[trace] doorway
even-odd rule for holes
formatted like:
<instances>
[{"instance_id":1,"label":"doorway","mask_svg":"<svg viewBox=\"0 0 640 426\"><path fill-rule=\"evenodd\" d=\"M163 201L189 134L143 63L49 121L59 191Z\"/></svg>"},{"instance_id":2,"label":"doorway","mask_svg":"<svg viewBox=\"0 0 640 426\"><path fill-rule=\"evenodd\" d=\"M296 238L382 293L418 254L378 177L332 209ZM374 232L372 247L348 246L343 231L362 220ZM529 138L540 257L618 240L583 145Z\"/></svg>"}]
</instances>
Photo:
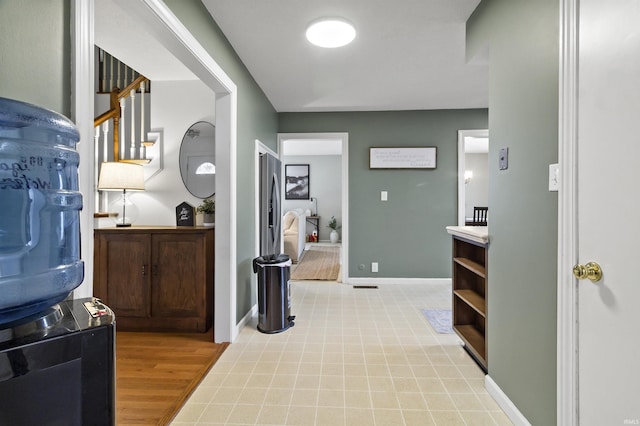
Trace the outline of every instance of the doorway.
<instances>
[{"instance_id":1,"label":"doorway","mask_svg":"<svg viewBox=\"0 0 640 426\"><path fill-rule=\"evenodd\" d=\"M465 226L473 216L473 210L474 206L479 206L488 207L488 169L489 133L487 129L479 130L458 130L458 226Z\"/></svg>"},{"instance_id":2,"label":"doorway","mask_svg":"<svg viewBox=\"0 0 640 426\"><path fill-rule=\"evenodd\" d=\"M336 157L337 165L341 176L339 181L340 195L336 194L335 198L327 191L323 191L322 173L328 173L309 167L309 180L310 200L292 200L296 202L287 204L287 200L283 200L283 206L297 207L316 213L317 222L308 224L308 229L316 228L320 240L329 239L328 222L334 216L341 227L341 261L340 281L346 283L348 279L349 215L348 202L348 133L280 133L278 137L278 148L283 167L287 161L285 156L297 160L305 156L309 158ZM283 195L285 189L283 185Z\"/></svg>"},{"instance_id":3,"label":"doorway","mask_svg":"<svg viewBox=\"0 0 640 426\"><path fill-rule=\"evenodd\" d=\"M216 200L220 203L215 216L218 229L215 241L215 282L220 284L215 286L214 309L214 334L216 342L233 342L240 331L236 319L236 237L236 166L237 88L231 79L226 75L209 54L175 18L170 9L159 0L112 0L138 19L138 23L150 37L161 42L170 53L202 80L217 95L212 101L212 110L216 111L215 139L228 142L216 145L216 157L222 159L216 172L217 180ZM73 72L75 96L73 100L74 118L83 140L93 140L93 66L94 6L93 1L75 0L72 4L72 12L75 58ZM76 293L77 297L92 295L93 251L93 208L87 208L81 213L82 255L85 262L85 280ZM95 179L92 168L83 168L78 170L82 193L87 195L86 206L93 206L93 190ZM82 158L95 158L94 144L78 144L78 151Z\"/></svg>"}]
</instances>

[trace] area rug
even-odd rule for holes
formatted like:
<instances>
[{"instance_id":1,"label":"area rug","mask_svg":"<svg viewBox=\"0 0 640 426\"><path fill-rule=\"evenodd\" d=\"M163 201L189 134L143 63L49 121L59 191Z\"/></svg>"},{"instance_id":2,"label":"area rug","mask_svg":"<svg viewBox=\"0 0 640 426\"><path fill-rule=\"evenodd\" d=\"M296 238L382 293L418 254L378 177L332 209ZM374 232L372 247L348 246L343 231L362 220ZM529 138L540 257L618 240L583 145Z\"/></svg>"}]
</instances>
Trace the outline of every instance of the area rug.
<instances>
[{"instance_id":1,"label":"area rug","mask_svg":"<svg viewBox=\"0 0 640 426\"><path fill-rule=\"evenodd\" d=\"M296 266L291 275L291 280L319 280L334 281L338 279L340 268L340 247L330 247L316 246L305 252L302 258Z\"/></svg>"},{"instance_id":2,"label":"area rug","mask_svg":"<svg viewBox=\"0 0 640 426\"><path fill-rule=\"evenodd\" d=\"M429 322L435 330L437 332L441 334L450 334L454 333L452 326L452 310L427 309L423 309L421 310Z\"/></svg>"}]
</instances>

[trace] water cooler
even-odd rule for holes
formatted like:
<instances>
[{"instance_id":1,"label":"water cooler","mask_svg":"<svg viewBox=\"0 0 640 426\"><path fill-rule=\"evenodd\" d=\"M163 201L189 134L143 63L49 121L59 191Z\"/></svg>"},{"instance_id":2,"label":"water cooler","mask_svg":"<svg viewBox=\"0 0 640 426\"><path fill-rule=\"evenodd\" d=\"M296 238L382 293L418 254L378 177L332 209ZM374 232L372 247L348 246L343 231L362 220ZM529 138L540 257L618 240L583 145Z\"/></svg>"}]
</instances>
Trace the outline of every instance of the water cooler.
<instances>
[{"instance_id":1,"label":"water cooler","mask_svg":"<svg viewBox=\"0 0 640 426\"><path fill-rule=\"evenodd\" d=\"M78 190L78 154L75 150L79 135L72 122L62 115L30 104L0 97L0 425L115 425L114 395L115 391L114 356L115 322L112 311L95 298L73 300L68 296L84 279L84 265L80 257L80 237L79 214L82 207L82 197Z\"/></svg>"}]
</instances>

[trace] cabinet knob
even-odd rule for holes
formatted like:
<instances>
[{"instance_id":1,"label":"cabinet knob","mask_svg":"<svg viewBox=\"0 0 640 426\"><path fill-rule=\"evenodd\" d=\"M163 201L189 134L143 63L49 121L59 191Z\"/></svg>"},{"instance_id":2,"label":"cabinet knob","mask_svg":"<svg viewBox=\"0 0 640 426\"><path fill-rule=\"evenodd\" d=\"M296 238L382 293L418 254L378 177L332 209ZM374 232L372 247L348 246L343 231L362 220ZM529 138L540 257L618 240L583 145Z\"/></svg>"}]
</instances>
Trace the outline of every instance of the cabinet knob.
<instances>
[{"instance_id":1,"label":"cabinet knob","mask_svg":"<svg viewBox=\"0 0 640 426\"><path fill-rule=\"evenodd\" d=\"M142 265L142 275L145 276L146 276L146 265Z\"/></svg>"},{"instance_id":2,"label":"cabinet knob","mask_svg":"<svg viewBox=\"0 0 640 426\"><path fill-rule=\"evenodd\" d=\"M576 264L573 268L573 272L574 276L578 279L588 279L595 283L601 280L603 274L602 269L598 263L594 262L589 262L584 265L580 264Z\"/></svg>"}]
</instances>

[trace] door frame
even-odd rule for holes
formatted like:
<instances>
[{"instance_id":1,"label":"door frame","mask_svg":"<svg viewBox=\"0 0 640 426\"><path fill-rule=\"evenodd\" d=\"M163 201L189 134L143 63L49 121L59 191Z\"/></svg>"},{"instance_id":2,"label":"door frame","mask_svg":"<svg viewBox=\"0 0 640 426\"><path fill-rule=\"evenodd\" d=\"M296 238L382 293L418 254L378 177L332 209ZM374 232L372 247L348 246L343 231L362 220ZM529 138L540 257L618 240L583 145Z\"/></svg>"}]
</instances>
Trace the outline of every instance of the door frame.
<instances>
[{"instance_id":1,"label":"door frame","mask_svg":"<svg viewBox=\"0 0 640 426\"><path fill-rule=\"evenodd\" d=\"M342 175L341 180L341 206L342 224L341 247L341 267L340 278L342 283L349 284L349 278L349 201L349 134L346 132L321 132L317 133L278 133L278 149L281 154L283 150L284 139L339 139L341 142L341 171Z\"/></svg>"},{"instance_id":2,"label":"door frame","mask_svg":"<svg viewBox=\"0 0 640 426\"><path fill-rule=\"evenodd\" d=\"M465 176L464 176L466 168L465 151L465 139L468 137L485 138L489 138L489 129L478 129L476 130L458 130L458 226L465 226L465 219L466 195Z\"/></svg>"},{"instance_id":3,"label":"door frame","mask_svg":"<svg viewBox=\"0 0 640 426\"><path fill-rule=\"evenodd\" d=\"M216 157L223 159L217 169L218 188L215 195L219 206L216 212L215 265L214 308L214 342L233 342L240 332L236 319L237 275L237 176L236 172L237 154L237 86L175 15L161 0L113 0L134 15L149 34L161 43L215 93L215 140L229 142L216 144ZM73 0L71 6L73 45L72 85L74 89L72 99L75 122L85 143L78 144L78 152L85 161L93 161L94 156L93 137L93 65L94 0ZM86 203L81 215L82 229L82 255L88 272L84 287L79 294L92 295L93 247L93 215L95 207L91 195L96 184L93 167L79 167L79 180Z\"/></svg>"},{"instance_id":4,"label":"door frame","mask_svg":"<svg viewBox=\"0 0 640 426\"><path fill-rule=\"evenodd\" d=\"M557 283L557 424L562 425L576 426L579 422L578 380L578 325L577 321L578 307L578 295L577 282L571 272L578 259L578 137L578 64L579 22L579 0L560 0L560 52L559 75L559 151L560 185L558 209L558 260Z\"/></svg>"}]
</instances>

